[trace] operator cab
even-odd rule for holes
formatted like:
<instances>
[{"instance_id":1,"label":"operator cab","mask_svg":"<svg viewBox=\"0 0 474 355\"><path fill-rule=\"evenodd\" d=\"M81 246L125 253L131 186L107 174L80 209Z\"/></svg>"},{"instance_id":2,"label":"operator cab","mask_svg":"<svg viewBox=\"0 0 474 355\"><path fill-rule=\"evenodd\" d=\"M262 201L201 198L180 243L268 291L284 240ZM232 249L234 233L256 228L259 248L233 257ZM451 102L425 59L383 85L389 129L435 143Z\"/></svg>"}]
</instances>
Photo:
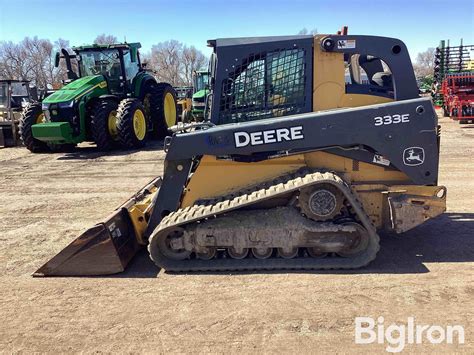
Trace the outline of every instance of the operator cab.
<instances>
[{"instance_id":1,"label":"operator cab","mask_svg":"<svg viewBox=\"0 0 474 355\"><path fill-rule=\"evenodd\" d=\"M59 66L59 58L65 58L68 69L68 77L70 81L81 77L101 75L106 79L111 94L122 96L127 92L131 91L133 79L141 69L141 65L138 50L141 46L139 43L129 43L125 44L99 45L76 47L72 48L76 55L70 55L66 50L62 49L62 56L58 53L56 56L56 66ZM74 57L77 61L78 76L72 69L70 61Z\"/></svg>"},{"instance_id":2,"label":"operator cab","mask_svg":"<svg viewBox=\"0 0 474 355\"><path fill-rule=\"evenodd\" d=\"M363 106L418 97L418 90L414 77L405 69L411 67L411 62L405 45L400 40L371 36L352 36L337 34L339 35L309 35L218 39L208 41L208 45L213 48L210 64L211 77L210 82L211 95L210 121L216 125L244 122L340 108Z\"/></svg>"},{"instance_id":3,"label":"operator cab","mask_svg":"<svg viewBox=\"0 0 474 355\"><path fill-rule=\"evenodd\" d=\"M195 71L193 74L193 91L196 92L203 90L208 89L209 85L209 72L205 71Z\"/></svg>"},{"instance_id":4,"label":"operator cab","mask_svg":"<svg viewBox=\"0 0 474 355\"><path fill-rule=\"evenodd\" d=\"M124 94L125 85L131 87L133 79L140 69L140 63L137 48L133 48L124 46L95 47L77 50L77 57L79 65L79 77L95 75L103 75L105 78L112 94ZM135 49L135 56L131 53Z\"/></svg>"},{"instance_id":5,"label":"operator cab","mask_svg":"<svg viewBox=\"0 0 474 355\"><path fill-rule=\"evenodd\" d=\"M0 82L0 109L7 109L20 110L24 107L30 102L29 81L4 80Z\"/></svg>"}]
</instances>

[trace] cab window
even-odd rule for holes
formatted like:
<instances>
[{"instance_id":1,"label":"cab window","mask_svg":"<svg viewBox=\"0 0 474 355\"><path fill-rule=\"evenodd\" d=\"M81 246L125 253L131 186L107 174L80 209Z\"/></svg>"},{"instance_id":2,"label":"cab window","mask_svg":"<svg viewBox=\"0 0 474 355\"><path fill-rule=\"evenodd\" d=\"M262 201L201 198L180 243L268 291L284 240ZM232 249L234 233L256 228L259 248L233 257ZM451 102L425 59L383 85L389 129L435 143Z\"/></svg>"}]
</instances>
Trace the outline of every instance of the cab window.
<instances>
[{"instance_id":1,"label":"cab window","mask_svg":"<svg viewBox=\"0 0 474 355\"><path fill-rule=\"evenodd\" d=\"M346 94L361 94L394 98L394 88L392 78L392 74L387 64L382 60L372 56L356 54L352 54L345 63L346 66L345 81Z\"/></svg>"},{"instance_id":2,"label":"cab window","mask_svg":"<svg viewBox=\"0 0 474 355\"><path fill-rule=\"evenodd\" d=\"M222 83L222 94L220 98L219 124L227 123L251 121L274 117L279 117L303 112L305 105L305 65L304 60L306 52L302 49L285 49L255 54L243 60L241 65L236 67Z\"/></svg>"},{"instance_id":3,"label":"cab window","mask_svg":"<svg viewBox=\"0 0 474 355\"><path fill-rule=\"evenodd\" d=\"M123 55L124 64L127 83L129 85L131 85L133 80L139 71L139 66L138 59L136 62L132 62L131 59L131 55L129 50L124 50Z\"/></svg>"}]
</instances>

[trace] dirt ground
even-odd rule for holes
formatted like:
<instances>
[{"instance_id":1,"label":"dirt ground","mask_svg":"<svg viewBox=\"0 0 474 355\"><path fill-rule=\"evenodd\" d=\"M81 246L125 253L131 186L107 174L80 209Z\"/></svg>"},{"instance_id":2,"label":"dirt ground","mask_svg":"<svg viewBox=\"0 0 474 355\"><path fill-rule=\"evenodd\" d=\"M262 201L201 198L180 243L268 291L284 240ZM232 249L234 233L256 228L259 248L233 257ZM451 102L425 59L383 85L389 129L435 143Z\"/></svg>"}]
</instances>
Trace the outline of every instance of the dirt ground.
<instances>
[{"instance_id":1,"label":"dirt ground","mask_svg":"<svg viewBox=\"0 0 474 355\"><path fill-rule=\"evenodd\" d=\"M460 125L442 117L442 135L440 183L448 187L448 210L446 214L401 236L382 236L379 258L365 269L349 272L323 272L212 274L174 275L158 270L143 251L132 263L126 273L111 277L77 278L32 278L30 274L70 242L82 230L100 220L152 178L161 174L164 155L158 144L140 152L100 155L91 147L83 147L78 152L65 154L32 154L23 148L0 149L0 351L5 352L229 352L349 352L383 351L387 344L354 345L354 320L356 316L385 317L385 324L407 324L407 317L415 317L416 324L463 325L466 333L465 345L406 345L405 352L457 352L473 353L474 321L474 125Z\"/></svg>"}]
</instances>

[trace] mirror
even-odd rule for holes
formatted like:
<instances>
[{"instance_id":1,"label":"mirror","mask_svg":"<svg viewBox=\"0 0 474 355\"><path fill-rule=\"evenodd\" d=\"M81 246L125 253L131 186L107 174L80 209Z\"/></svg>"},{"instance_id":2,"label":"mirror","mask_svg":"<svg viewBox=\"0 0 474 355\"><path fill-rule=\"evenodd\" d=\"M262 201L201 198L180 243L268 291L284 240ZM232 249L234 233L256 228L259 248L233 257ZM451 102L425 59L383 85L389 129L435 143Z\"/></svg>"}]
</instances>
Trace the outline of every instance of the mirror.
<instances>
[{"instance_id":1,"label":"mirror","mask_svg":"<svg viewBox=\"0 0 474 355\"><path fill-rule=\"evenodd\" d=\"M217 57L215 53L212 53L210 59L209 66L210 78L209 83L211 87L213 86L216 73L215 74L217 63Z\"/></svg>"}]
</instances>

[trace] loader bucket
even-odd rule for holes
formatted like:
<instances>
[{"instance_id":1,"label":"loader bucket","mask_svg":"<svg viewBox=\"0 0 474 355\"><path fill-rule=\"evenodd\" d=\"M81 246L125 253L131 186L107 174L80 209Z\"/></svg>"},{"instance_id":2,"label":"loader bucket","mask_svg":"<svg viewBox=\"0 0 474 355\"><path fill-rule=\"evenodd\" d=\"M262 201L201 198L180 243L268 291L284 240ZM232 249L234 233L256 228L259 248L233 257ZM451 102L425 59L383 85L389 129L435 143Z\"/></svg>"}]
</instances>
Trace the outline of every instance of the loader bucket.
<instances>
[{"instance_id":1,"label":"loader bucket","mask_svg":"<svg viewBox=\"0 0 474 355\"><path fill-rule=\"evenodd\" d=\"M81 276L108 275L123 272L130 261L143 245L140 233L147 227L134 224L146 219L140 217L136 222L132 220L131 215L137 215L142 212L148 215L153 207L153 197L157 192L161 184L161 178L157 178L147 185L137 194L128 200L103 221L88 229L65 248L35 272L33 276L37 277L44 276Z\"/></svg>"}]
</instances>

